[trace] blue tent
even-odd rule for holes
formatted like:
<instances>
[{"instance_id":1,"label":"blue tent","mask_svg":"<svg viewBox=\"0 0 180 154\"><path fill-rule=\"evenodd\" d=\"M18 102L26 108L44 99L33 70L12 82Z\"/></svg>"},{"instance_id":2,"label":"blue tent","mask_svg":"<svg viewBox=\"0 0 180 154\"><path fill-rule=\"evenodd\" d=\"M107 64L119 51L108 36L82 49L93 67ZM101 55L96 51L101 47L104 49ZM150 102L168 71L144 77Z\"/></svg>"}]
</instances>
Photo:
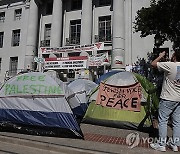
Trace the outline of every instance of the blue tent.
<instances>
[{"instance_id":1,"label":"blue tent","mask_svg":"<svg viewBox=\"0 0 180 154\"><path fill-rule=\"evenodd\" d=\"M118 70L112 70L100 76L100 78L98 78L95 82L98 84L100 84L102 80L103 81L106 80L106 79L115 74L121 72Z\"/></svg>"},{"instance_id":2,"label":"blue tent","mask_svg":"<svg viewBox=\"0 0 180 154\"><path fill-rule=\"evenodd\" d=\"M83 138L83 134L69 105L66 99L66 97L70 91L65 83L64 83L58 79L53 78L48 75L44 73L36 72L32 72L28 73L25 73L14 77L9 80L4 84L0 90L0 124L8 123L8 125L26 126L27 133L32 132L29 128L38 128L40 131L34 134L41 134L42 131L46 130L50 130L49 135L51 135L53 130L56 130L55 136ZM35 132L39 131L36 129Z\"/></svg>"}]
</instances>

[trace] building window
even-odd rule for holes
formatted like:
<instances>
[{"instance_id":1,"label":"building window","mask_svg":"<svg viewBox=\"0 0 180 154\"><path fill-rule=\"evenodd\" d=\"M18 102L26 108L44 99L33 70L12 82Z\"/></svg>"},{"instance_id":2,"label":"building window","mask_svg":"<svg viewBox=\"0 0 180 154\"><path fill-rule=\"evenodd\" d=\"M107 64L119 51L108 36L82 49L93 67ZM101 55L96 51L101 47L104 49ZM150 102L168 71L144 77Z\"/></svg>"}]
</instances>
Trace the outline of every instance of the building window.
<instances>
[{"instance_id":1,"label":"building window","mask_svg":"<svg viewBox=\"0 0 180 154\"><path fill-rule=\"evenodd\" d=\"M4 22L5 20L5 12L0 12L0 23Z\"/></svg>"},{"instance_id":2,"label":"building window","mask_svg":"<svg viewBox=\"0 0 180 154\"><path fill-rule=\"evenodd\" d=\"M80 40L81 26L81 20L72 20L70 23L70 44L80 44Z\"/></svg>"},{"instance_id":3,"label":"building window","mask_svg":"<svg viewBox=\"0 0 180 154\"><path fill-rule=\"evenodd\" d=\"M14 20L20 20L22 15L22 9L16 9L14 13Z\"/></svg>"},{"instance_id":4,"label":"building window","mask_svg":"<svg viewBox=\"0 0 180 154\"><path fill-rule=\"evenodd\" d=\"M46 4L46 15L51 15L53 10L53 1L48 1Z\"/></svg>"},{"instance_id":5,"label":"building window","mask_svg":"<svg viewBox=\"0 0 180 154\"><path fill-rule=\"evenodd\" d=\"M9 71L9 75L12 76L16 75L17 73L18 59L18 57L10 57L10 62Z\"/></svg>"},{"instance_id":6,"label":"building window","mask_svg":"<svg viewBox=\"0 0 180 154\"><path fill-rule=\"evenodd\" d=\"M99 0L99 6L107 6L111 5L112 1L111 3L112 0Z\"/></svg>"},{"instance_id":7,"label":"building window","mask_svg":"<svg viewBox=\"0 0 180 154\"><path fill-rule=\"evenodd\" d=\"M71 6L71 10L81 10L82 8L82 0L72 0Z\"/></svg>"},{"instance_id":8,"label":"building window","mask_svg":"<svg viewBox=\"0 0 180 154\"><path fill-rule=\"evenodd\" d=\"M99 40L100 42L103 41L101 42L106 41L111 41L111 16L102 16L104 17L99 17Z\"/></svg>"},{"instance_id":9,"label":"building window","mask_svg":"<svg viewBox=\"0 0 180 154\"><path fill-rule=\"evenodd\" d=\"M4 47L3 46L4 33L5 32L0 32L0 48Z\"/></svg>"},{"instance_id":10,"label":"building window","mask_svg":"<svg viewBox=\"0 0 180 154\"><path fill-rule=\"evenodd\" d=\"M51 38L51 24L45 24L45 30L44 39L46 40L50 40Z\"/></svg>"},{"instance_id":11,"label":"building window","mask_svg":"<svg viewBox=\"0 0 180 154\"><path fill-rule=\"evenodd\" d=\"M41 46L48 47L50 46L51 32L51 24L45 24L44 36L44 40L42 41L41 42Z\"/></svg>"},{"instance_id":12,"label":"building window","mask_svg":"<svg viewBox=\"0 0 180 154\"><path fill-rule=\"evenodd\" d=\"M13 30L12 35L12 46L19 46L20 40L20 29L16 29L18 30Z\"/></svg>"}]
</instances>

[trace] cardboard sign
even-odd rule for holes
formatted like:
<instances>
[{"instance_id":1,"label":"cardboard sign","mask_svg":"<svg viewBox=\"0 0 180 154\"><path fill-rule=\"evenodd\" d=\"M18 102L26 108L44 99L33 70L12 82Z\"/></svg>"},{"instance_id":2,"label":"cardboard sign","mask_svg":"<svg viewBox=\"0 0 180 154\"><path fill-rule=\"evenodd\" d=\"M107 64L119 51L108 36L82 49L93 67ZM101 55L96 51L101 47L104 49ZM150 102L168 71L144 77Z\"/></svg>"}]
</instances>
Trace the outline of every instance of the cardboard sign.
<instances>
[{"instance_id":1,"label":"cardboard sign","mask_svg":"<svg viewBox=\"0 0 180 154\"><path fill-rule=\"evenodd\" d=\"M109 107L122 110L137 111L139 112L141 107L140 103L141 101L141 94L142 94L141 90L141 86L139 82L135 83L135 84L127 86L119 86L109 85L104 83L100 83L100 85L99 92L97 97L96 104L101 105L105 107Z\"/></svg>"}]
</instances>

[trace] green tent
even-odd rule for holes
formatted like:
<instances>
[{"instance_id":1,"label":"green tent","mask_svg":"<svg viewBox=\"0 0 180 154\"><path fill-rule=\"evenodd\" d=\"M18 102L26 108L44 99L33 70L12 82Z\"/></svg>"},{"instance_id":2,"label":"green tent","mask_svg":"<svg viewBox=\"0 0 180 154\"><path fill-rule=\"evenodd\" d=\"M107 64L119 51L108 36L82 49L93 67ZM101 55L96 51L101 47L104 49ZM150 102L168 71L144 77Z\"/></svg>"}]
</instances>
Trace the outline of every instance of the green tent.
<instances>
[{"instance_id":1,"label":"green tent","mask_svg":"<svg viewBox=\"0 0 180 154\"><path fill-rule=\"evenodd\" d=\"M103 86L102 87L108 91L115 91L121 90L117 88L121 88L124 87L126 88L132 85L139 84L140 84L141 88L141 92L142 96L140 100L140 111L124 110L105 106L102 106L102 102L98 102L98 95L103 96L99 93L100 89L100 86L93 90L89 99L90 103L83 120L84 123L89 123L97 125L102 125L106 126L122 128L129 129L137 129L141 130L142 129L144 130L152 125L152 116L157 110L159 101L156 95L155 90L155 86L144 77L138 74L133 73L129 72L120 72L118 73L113 75L108 78L104 81L101 82ZM111 90L108 86L113 87Z\"/></svg>"}]
</instances>

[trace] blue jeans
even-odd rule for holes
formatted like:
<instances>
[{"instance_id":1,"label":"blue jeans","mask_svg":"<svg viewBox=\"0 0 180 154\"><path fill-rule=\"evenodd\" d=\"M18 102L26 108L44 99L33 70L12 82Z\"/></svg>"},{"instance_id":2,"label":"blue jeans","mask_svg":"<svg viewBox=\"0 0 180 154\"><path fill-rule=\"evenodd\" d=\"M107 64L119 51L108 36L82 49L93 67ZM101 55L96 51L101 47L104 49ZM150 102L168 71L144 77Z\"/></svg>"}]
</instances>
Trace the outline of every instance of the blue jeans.
<instances>
[{"instance_id":1,"label":"blue jeans","mask_svg":"<svg viewBox=\"0 0 180 154\"><path fill-rule=\"evenodd\" d=\"M160 145L164 146L166 145L167 135L167 126L169 117L172 116L172 117L173 135L171 140L171 144L175 145L180 146L180 102L171 101L162 99L159 104L159 113L158 117L159 125L159 141Z\"/></svg>"}]
</instances>

